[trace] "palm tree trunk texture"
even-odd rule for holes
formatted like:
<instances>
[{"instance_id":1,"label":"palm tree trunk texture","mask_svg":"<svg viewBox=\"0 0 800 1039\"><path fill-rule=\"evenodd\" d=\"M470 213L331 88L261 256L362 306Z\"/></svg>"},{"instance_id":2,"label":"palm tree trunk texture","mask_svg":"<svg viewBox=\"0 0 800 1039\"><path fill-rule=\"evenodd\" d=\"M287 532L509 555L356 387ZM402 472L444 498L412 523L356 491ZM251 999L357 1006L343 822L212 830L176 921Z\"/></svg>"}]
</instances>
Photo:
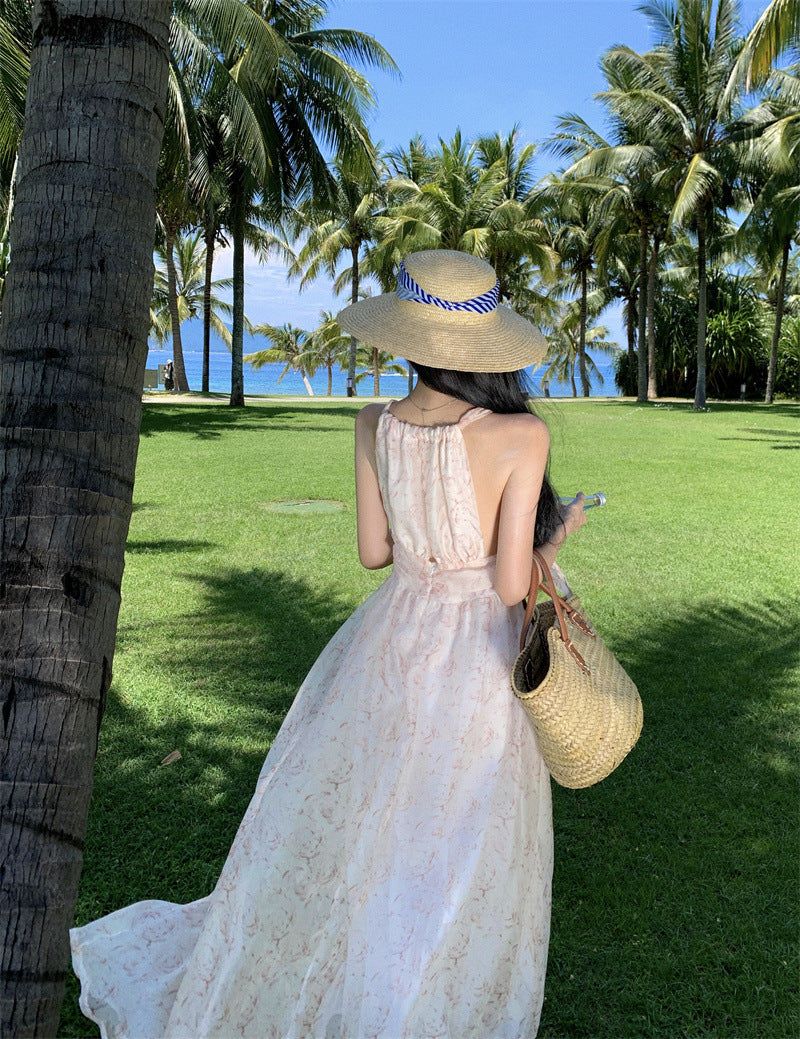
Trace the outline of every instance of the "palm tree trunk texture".
<instances>
[{"instance_id":1,"label":"palm tree trunk texture","mask_svg":"<svg viewBox=\"0 0 800 1039\"><path fill-rule=\"evenodd\" d=\"M695 396L693 406L693 410L703 410L706 406L706 324L707 302L706 245L706 219L705 203L701 203L697 213L698 261L698 308L697 331L697 374Z\"/></svg>"},{"instance_id":2,"label":"palm tree trunk texture","mask_svg":"<svg viewBox=\"0 0 800 1039\"><path fill-rule=\"evenodd\" d=\"M372 350L373 376L374 387L373 392L375 397L380 397L380 369L378 353L378 349L374 346Z\"/></svg>"},{"instance_id":3,"label":"palm tree trunk texture","mask_svg":"<svg viewBox=\"0 0 800 1039\"><path fill-rule=\"evenodd\" d=\"M637 390L637 402L643 403L647 401L647 359L646 336L647 305L646 290L648 271L648 254L649 238L646 224L642 221L640 228L638 315L637 344L638 369Z\"/></svg>"},{"instance_id":4,"label":"palm tree trunk texture","mask_svg":"<svg viewBox=\"0 0 800 1039\"><path fill-rule=\"evenodd\" d=\"M34 38L24 131L19 148L19 173L11 261L0 332L0 842L5 857L0 877L0 1034L18 1039L56 1036L68 957L67 933L74 912L100 720L110 681L138 442L152 284L156 178L168 74L169 0L105 0L100 14L95 0L38 0L33 11Z\"/></svg>"},{"instance_id":5,"label":"palm tree trunk texture","mask_svg":"<svg viewBox=\"0 0 800 1039\"><path fill-rule=\"evenodd\" d=\"M332 396L332 375L333 369L332 365L328 364L327 367L327 396L330 397Z\"/></svg>"},{"instance_id":6,"label":"palm tree trunk texture","mask_svg":"<svg viewBox=\"0 0 800 1039\"><path fill-rule=\"evenodd\" d=\"M782 260L776 299L776 309L768 368L765 398L765 403L772 404L774 399L774 387L776 374L778 350L781 330L785 296L785 289L791 240L790 236L786 236L783 243Z\"/></svg>"},{"instance_id":7,"label":"palm tree trunk texture","mask_svg":"<svg viewBox=\"0 0 800 1039\"><path fill-rule=\"evenodd\" d=\"M245 211L244 186L242 182L242 171L240 170L231 178L231 212L233 247L233 302L231 380L230 406L239 407L244 406L243 375L244 292Z\"/></svg>"},{"instance_id":8,"label":"palm tree trunk texture","mask_svg":"<svg viewBox=\"0 0 800 1039\"><path fill-rule=\"evenodd\" d=\"M656 399L658 395L655 356L655 304L656 274L660 242L658 236L654 234L648 267L647 301L647 399Z\"/></svg>"},{"instance_id":9,"label":"palm tree trunk texture","mask_svg":"<svg viewBox=\"0 0 800 1039\"><path fill-rule=\"evenodd\" d=\"M587 272L585 268L581 270L581 294L580 323L578 353L578 364L583 397L590 397L590 386L587 372L585 340L586 333L588 281Z\"/></svg>"},{"instance_id":10,"label":"palm tree trunk texture","mask_svg":"<svg viewBox=\"0 0 800 1039\"><path fill-rule=\"evenodd\" d=\"M208 395L210 382L210 331L211 309L211 287L213 272L214 251L216 238L216 230L213 219L207 218L204 227L204 239L206 248L203 305L203 348L202 371L202 392Z\"/></svg>"},{"instance_id":11,"label":"palm tree trunk texture","mask_svg":"<svg viewBox=\"0 0 800 1039\"><path fill-rule=\"evenodd\" d=\"M168 303L170 315L175 384L175 388L180 392L189 392L189 386L184 364L182 348L181 326L177 300L177 282L174 258L174 248L176 229L175 225L170 225L166 232L166 255L168 290Z\"/></svg>"},{"instance_id":12,"label":"palm tree trunk texture","mask_svg":"<svg viewBox=\"0 0 800 1039\"><path fill-rule=\"evenodd\" d=\"M355 337L350 337L348 372L347 381L347 395L352 396L357 394L355 377L357 346L357 341ZM352 266L352 271L351 302L354 303L358 301L359 279L358 256L358 247L351 248Z\"/></svg>"}]
</instances>

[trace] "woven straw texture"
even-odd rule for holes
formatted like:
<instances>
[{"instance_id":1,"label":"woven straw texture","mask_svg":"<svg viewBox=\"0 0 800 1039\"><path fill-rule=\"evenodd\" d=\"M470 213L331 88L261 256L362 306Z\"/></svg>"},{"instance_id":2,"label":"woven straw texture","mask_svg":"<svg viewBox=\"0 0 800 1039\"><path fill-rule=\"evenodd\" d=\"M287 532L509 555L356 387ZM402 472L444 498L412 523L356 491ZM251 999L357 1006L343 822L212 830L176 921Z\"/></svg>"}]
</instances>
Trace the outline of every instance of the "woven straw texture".
<instances>
[{"instance_id":1,"label":"woven straw texture","mask_svg":"<svg viewBox=\"0 0 800 1039\"><path fill-rule=\"evenodd\" d=\"M488 313L449 311L434 305L399 299L393 292L358 301L336 315L340 327L366 344L424 365L454 370L487 372L516 371L542 360L547 349L547 340L535 326L503 305ZM488 263L472 255L450 250L428 250L410 254L404 261L407 271L425 292L452 302L461 302L475 298L493 287L496 281L495 271Z\"/></svg>"},{"instance_id":2,"label":"woven straw texture","mask_svg":"<svg viewBox=\"0 0 800 1039\"><path fill-rule=\"evenodd\" d=\"M563 643L552 603L544 602L536 607L530 638L515 662L511 677L512 688L532 720L543 757L552 776L560 785L570 788L584 788L603 780L620 764L638 740L643 724L642 703L635 685L599 635L588 636L567 620L569 637L589 668L590 674L585 674ZM577 595L564 600L586 619Z\"/></svg>"}]
</instances>

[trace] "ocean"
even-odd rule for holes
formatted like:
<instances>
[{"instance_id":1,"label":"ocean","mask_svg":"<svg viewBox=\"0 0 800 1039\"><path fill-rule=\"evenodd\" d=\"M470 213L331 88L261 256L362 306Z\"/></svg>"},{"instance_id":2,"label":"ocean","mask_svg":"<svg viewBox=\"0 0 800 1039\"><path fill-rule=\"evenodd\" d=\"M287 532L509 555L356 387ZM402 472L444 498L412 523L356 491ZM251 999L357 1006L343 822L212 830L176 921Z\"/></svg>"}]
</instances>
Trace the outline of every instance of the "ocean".
<instances>
[{"instance_id":1,"label":"ocean","mask_svg":"<svg viewBox=\"0 0 800 1039\"><path fill-rule=\"evenodd\" d=\"M250 395L306 395L307 391L300 374L290 371L278 382L284 367L280 364L269 364L255 371L246 363L244 369L244 393ZM190 390L200 390L202 379L202 329L197 322L186 322L182 327L183 357ZM219 340L212 337L210 356L209 388L211 392L230 393L230 352L220 345ZM596 378L592 380L591 395L618 396L611 359L604 356L594 359L604 380L602 384ZM380 382L382 396L403 397L407 391L407 375L382 375ZM162 349L150 344L146 368L155 369L173 356L169 345ZM327 391L327 370L323 368L308 378L315 396L325 396ZM332 392L334 396L346 396L346 372L334 368ZM245 336L244 354L264 349L265 339ZM571 387L551 380L549 389L551 397L571 396ZM360 396L372 396L373 380L371 372L356 387ZM540 383L541 368L537 376L536 371L530 371L534 394L544 396ZM576 374L579 395L580 385Z\"/></svg>"}]
</instances>

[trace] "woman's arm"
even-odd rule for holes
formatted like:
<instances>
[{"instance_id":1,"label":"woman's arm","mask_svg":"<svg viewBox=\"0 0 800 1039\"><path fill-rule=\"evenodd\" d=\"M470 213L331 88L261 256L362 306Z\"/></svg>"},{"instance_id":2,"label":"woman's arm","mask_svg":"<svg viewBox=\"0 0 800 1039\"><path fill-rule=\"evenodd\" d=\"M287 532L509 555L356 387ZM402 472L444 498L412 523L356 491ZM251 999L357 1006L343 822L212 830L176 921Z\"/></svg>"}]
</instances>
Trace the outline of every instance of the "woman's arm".
<instances>
[{"instance_id":1,"label":"woman's arm","mask_svg":"<svg viewBox=\"0 0 800 1039\"><path fill-rule=\"evenodd\" d=\"M558 552L569 535L577 530L587 522L587 518L583 508L585 497L584 492L579 492L574 502L567 506L562 508L561 515L561 523L548 542L537 549L545 559L548 565L552 568Z\"/></svg>"},{"instance_id":2,"label":"woman's arm","mask_svg":"<svg viewBox=\"0 0 800 1039\"><path fill-rule=\"evenodd\" d=\"M495 589L505 605L514 605L528 595L532 565L532 552L537 506L549 452L549 434L544 422L533 416L515 417L515 428L512 435L512 450L517 455L504 489L500 508ZM587 521L582 506L583 494L564 511L562 523L550 541L539 550L551 566L560 548L567 536Z\"/></svg>"},{"instance_id":3,"label":"woman's arm","mask_svg":"<svg viewBox=\"0 0 800 1039\"><path fill-rule=\"evenodd\" d=\"M355 475L356 487L358 552L361 563L366 569L380 569L391 564L393 543L388 520L379 488L375 450L375 439L378 421L384 405L372 404L362 409L357 415L355 429Z\"/></svg>"}]
</instances>

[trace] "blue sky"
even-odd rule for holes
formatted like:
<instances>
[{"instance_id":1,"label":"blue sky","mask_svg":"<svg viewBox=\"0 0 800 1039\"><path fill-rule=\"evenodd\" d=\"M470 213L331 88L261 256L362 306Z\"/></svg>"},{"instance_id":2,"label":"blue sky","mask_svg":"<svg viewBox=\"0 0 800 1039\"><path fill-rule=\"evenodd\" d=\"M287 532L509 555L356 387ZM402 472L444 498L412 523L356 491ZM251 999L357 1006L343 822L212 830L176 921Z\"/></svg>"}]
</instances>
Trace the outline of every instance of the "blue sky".
<instances>
[{"instance_id":1,"label":"blue sky","mask_svg":"<svg viewBox=\"0 0 800 1039\"><path fill-rule=\"evenodd\" d=\"M610 47L620 43L642 52L653 44L646 17L637 10L638 0L341 0L331 5L327 25L358 29L372 35L388 50L400 68L400 77L372 70L367 73L377 93L378 108L369 121L372 137L389 149L405 144L418 132L433 146L441 136L448 140L459 126L466 140L480 133L508 132L518 123L521 142L540 142L554 131L558 115L574 111L603 132L603 108L591 98L605 83L599 68L600 55ZM251 259L246 268L245 312L254 323L293 324L310 329L317 326L322 308L338 310L347 300L334 297L324 277L299 294L296 283L287 283L284 267L277 263L259 266ZM742 4L743 28L749 29L767 4L749 0ZM625 343L620 315L610 310L600 319L609 326L611 339ZM541 175L557 167L558 160L541 149L537 156L537 172ZM230 276L231 257L223 253L215 267L215 277Z\"/></svg>"}]
</instances>

